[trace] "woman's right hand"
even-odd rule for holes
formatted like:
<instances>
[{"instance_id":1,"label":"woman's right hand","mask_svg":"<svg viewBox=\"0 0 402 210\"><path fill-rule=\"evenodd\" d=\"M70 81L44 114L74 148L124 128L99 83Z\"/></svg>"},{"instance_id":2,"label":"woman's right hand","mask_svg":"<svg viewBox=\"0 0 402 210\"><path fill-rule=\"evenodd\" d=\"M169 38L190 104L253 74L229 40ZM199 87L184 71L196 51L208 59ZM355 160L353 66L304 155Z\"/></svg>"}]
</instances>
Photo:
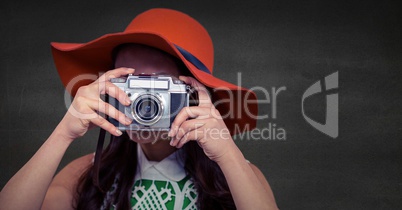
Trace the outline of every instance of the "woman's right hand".
<instances>
[{"instance_id":1,"label":"woman's right hand","mask_svg":"<svg viewBox=\"0 0 402 210\"><path fill-rule=\"evenodd\" d=\"M108 71L91 84L79 88L69 109L59 125L61 128L63 133L67 139L73 140L84 135L88 130L90 128L94 126L98 126L104 129L113 135L119 136L123 133L112 124L99 114L102 113L117 120L121 123L127 125L131 124L132 120L124 115L124 114L108 103L104 102L101 98L101 94L106 94L117 99L122 105L129 105L131 102L126 93L111 82L110 79L115 78L134 73L134 69L128 68L120 68Z\"/></svg>"}]
</instances>

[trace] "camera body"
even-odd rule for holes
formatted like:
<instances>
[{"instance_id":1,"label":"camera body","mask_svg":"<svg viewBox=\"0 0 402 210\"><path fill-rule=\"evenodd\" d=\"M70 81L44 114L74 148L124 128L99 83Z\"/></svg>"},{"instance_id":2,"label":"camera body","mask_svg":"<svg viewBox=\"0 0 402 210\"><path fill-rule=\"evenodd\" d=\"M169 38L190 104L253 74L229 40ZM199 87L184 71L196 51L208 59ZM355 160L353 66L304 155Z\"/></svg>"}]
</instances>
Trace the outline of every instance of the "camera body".
<instances>
[{"instance_id":1,"label":"camera body","mask_svg":"<svg viewBox=\"0 0 402 210\"><path fill-rule=\"evenodd\" d=\"M170 130L171 124L176 116L182 108L190 105L190 95L194 93L194 91L191 87L180 80L170 76L164 76L146 75L134 76L130 74L127 77L113 78L110 81L125 92L131 100L131 104L127 106L122 105L119 101L112 97L108 96L108 102L117 109L133 120L131 125L127 126L118 122L118 121L110 117L109 121L121 130L143 130L152 131L156 130L161 131L166 131Z\"/></svg>"}]
</instances>

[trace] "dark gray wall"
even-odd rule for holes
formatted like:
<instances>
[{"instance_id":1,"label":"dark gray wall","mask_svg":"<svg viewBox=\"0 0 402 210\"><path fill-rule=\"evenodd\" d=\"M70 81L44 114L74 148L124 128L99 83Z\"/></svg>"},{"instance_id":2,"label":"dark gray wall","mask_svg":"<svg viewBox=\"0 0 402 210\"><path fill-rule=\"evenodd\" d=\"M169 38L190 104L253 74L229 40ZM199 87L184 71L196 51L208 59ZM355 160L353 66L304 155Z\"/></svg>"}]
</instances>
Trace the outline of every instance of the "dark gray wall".
<instances>
[{"instance_id":1,"label":"dark gray wall","mask_svg":"<svg viewBox=\"0 0 402 210\"><path fill-rule=\"evenodd\" d=\"M402 47L401 43L402 27L399 7L382 1L375 4L365 1L360 3L333 1L237 1L98 1L9 1L1 3L0 23L1 27L0 68L0 179L0 188L30 158L52 131L66 111L63 100L63 88L53 64L49 45L50 41L69 42L86 42L107 33L122 31L136 14L152 7L165 7L177 9L187 13L200 21L209 31L214 41L216 54L215 75L233 83L237 82L237 72L242 72L242 86L249 87L260 86L268 89L286 87L277 97L277 119L272 119L271 104L260 104L260 114L269 114L271 118L258 121L259 130L273 124L286 131L286 140L272 140L237 138L236 142L249 160L259 166L270 182L280 208L285 209L396 209L402 207L402 143L401 112L402 74ZM305 90L315 82L336 71L339 71L339 138L333 139L316 130L305 121L301 113L301 98ZM72 144L61 163L60 168L75 158L94 151L97 134L96 129ZM325 122L325 95L321 94L306 102L306 113L318 121Z\"/></svg>"}]
</instances>

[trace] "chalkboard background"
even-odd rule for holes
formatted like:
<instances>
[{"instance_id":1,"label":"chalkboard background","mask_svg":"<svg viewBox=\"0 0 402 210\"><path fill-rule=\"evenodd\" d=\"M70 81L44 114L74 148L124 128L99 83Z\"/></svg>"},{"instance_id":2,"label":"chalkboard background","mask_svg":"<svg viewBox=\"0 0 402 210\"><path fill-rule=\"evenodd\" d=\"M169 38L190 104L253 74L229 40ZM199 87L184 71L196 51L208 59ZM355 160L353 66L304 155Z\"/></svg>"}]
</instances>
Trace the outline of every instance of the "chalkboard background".
<instances>
[{"instance_id":1,"label":"chalkboard background","mask_svg":"<svg viewBox=\"0 0 402 210\"><path fill-rule=\"evenodd\" d=\"M286 139L277 139L262 136L236 138L236 142L247 158L261 169L269 181L281 209L397 209L402 207L402 111L401 107L402 79L402 18L398 15L400 8L385 1L380 3L343 1L154 1L92 1L71 1L2 1L0 16L1 33L0 38L0 142L0 186L2 187L35 152L51 133L66 111L63 98L64 91L53 63L49 45L50 41L67 42L86 42L107 33L122 31L135 15L149 8L158 7L172 8L185 12L201 22L209 31L215 46L215 76L233 83L238 83L238 72L242 73L241 85L249 88L258 86L267 89L287 87L277 95L276 118L273 117L272 104L259 104L260 115L268 114L269 118L257 121L259 130L270 127L286 132ZM301 107L302 96L305 90L317 81L335 72L339 72L339 88L333 92L339 94L339 136L334 139L313 128L303 117ZM75 158L94 151L98 130L94 129L72 144L63 158L60 169ZM325 94L319 94L305 101L305 111L308 116L322 124L325 120ZM257 91L260 98L264 96L261 91Z\"/></svg>"}]
</instances>

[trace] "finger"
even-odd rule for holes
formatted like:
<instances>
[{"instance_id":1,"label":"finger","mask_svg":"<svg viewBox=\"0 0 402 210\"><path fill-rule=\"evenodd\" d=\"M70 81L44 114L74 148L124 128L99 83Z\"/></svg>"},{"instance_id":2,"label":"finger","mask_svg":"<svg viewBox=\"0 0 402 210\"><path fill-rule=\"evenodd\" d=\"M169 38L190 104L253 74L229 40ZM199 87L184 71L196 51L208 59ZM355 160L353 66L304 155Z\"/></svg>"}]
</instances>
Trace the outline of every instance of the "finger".
<instances>
[{"instance_id":1,"label":"finger","mask_svg":"<svg viewBox=\"0 0 402 210\"><path fill-rule=\"evenodd\" d=\"M208 107L212 105L211 99L208 91L206 87L195 79L191 77L181 76L178 78L181 80L192 87L198 92L198 96L199 106L208 106Z\"/></svg>"},{"instance_id":2,"label":"finger","mask_svg":"<svg viewBox=\"0 0 402 210\"><path fill-rule=\"evenodd\" d=\"M184 146L184 144L185 144L190 141L195 141L199 142L203 137L204 136L203 132L197 129L194 129L187 133L181 138L176 141L174 146L177 148L180 148Z\"/></svg>"},{"instance_id":3,"label":"finger","mask_svg":"<svg viewBox=\"0 0 402 210\"><path fill-rule=\"evenodd\" d=\"M194 131L190 131L192 132L187 133L180 139L176 141L174 146L177 148L181 148L183 145L192 140L198 140L195 138L199 135Z\"/></svg>"},{"instance_id":4,"label":"finger","mask_svg":"<svg viewBox=\"0 0 402 210\"><path fill-rule=\"evenodd\" d=\"M104 118L102 116L98 115L98 117L94 118L93 118L89 121L92 121L90 122L98 126L107 131L111 134L117 136L118 136L122 135L122 131L121 131L114 126L114 125L109 122Z\"/></svg>"},{"instance_id":5,"label":"finger","mask_svg":"<svg viewBox=\"0 0 402 210\"><path fill-rule=\"evenodd\" d=\"M108 115L108 116L117 120L122 124L126 125L130 125L132 121L133 120L129 118L122 113L113 106L108 103L105 102L100 99L98 100L94 100L88 99L87 102L88 106L93 110L95 110L101 113Z\"/></svg>"},{"instance_id":6,"label":"finger","mask_svg":"<svg viewBox=\"0 0 402 210\"><path fill-rule=\"evenodd\" d=\"M112 97L117 99L120 103L127 106L131 104L131 100L130 99L124 91L112 83L108 81L104 82L103 83L103 84L99 86L101 95L102 94L107 94Z\"/></svg>"},{"instance_id":7,"label":"finger","mask_svg":"<svg viewBox=\"0 0 402 210\"><path fill-rule=\"evenodd\" d=\"M171 126L171 129L168 135L171 137L176 135L179 127L180 127L180 125L188 119L193 118L205 119L209 117L210 117L210 108L193 106L195 107L184 107L176 116Z\"/></svg>"},{"instance_id":8,"label":"finger","mask_svg":"<svg viewBox=\"0 0 402 210\"><path fill-rule=\"evenodd\" d=\"M116 69L107 71L106 73L99 77L98 81L101 82L107 81L111 79L112 78L116 78L130 74L134 73L135 70L132 68L121 67Z\"/></svg>"},{"instance_id":9,"label":"finger","mask_svg":"<svg viewBox=\"0 0 402 210\"><path fill-rule=\"evenodd\" d=\"M204 126L206 123L207 122L203 119L204 120L196 119L191 119L193 120L189 120L182 123L177 132L175 136L172 137L171 144L172 146L176 146L179 141L185 136L190 132L200 128Z\"/></svg>"}]
</instances>

